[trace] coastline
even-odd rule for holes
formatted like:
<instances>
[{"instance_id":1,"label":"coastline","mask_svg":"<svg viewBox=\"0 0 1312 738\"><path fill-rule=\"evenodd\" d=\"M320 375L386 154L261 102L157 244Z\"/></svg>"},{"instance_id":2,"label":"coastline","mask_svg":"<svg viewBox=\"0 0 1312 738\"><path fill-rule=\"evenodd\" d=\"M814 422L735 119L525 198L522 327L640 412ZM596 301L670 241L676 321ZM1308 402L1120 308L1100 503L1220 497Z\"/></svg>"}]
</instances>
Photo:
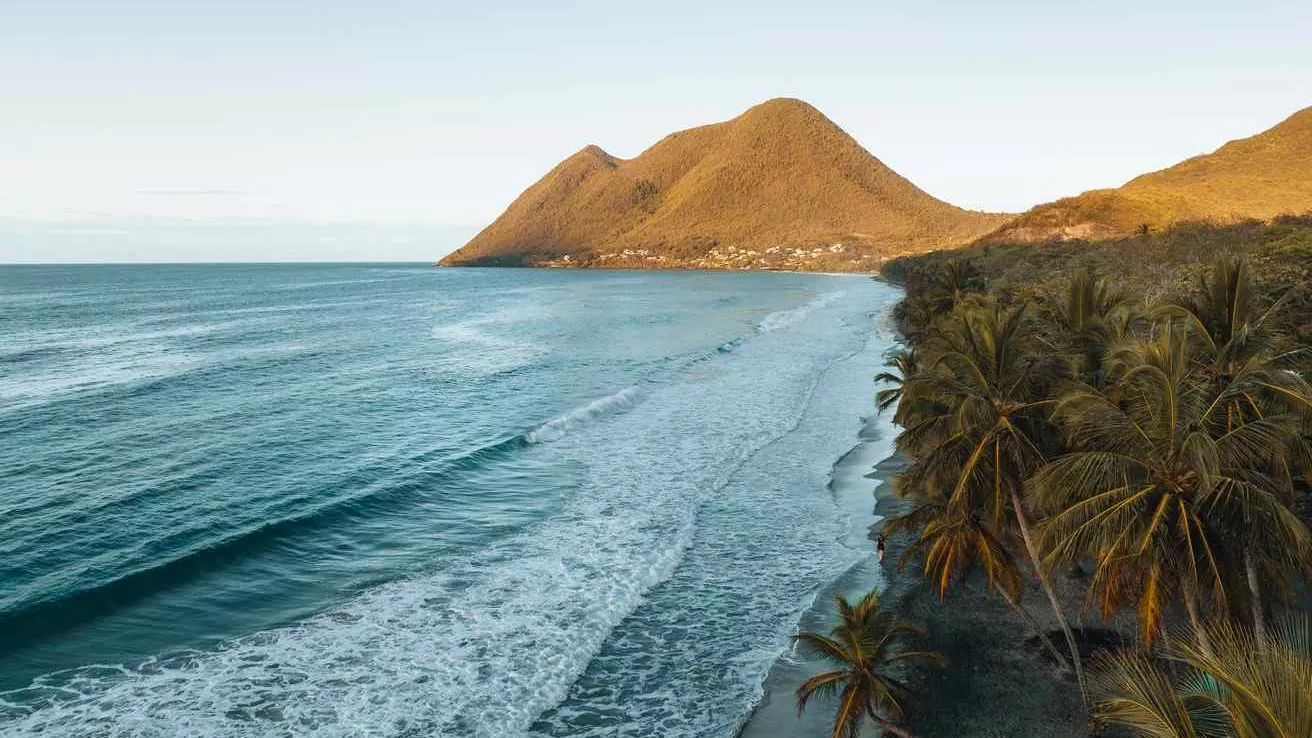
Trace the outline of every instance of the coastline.
<instances>
[{"instance_id":1,"label":"coastline","mask_svg":"<svg viewBox=\"0 0 1312 738\"><path fill-rule=\"evenodd\" d=\"M1001 599L973 581L957 583L942 602L911 565L900 571L898 564L910 541L905 535L887 539L885 562L879 563L873 547L884 519L904 512L911 504L893 494L892 480L911 463L893 448L898 434L890 413L865 417L856 445L834 463L828 489L851 517L846 544L868 554L841 574L819 586L811 604L799 618L796 629L827 632L835 620L834 596L860 596L874 586L880 589L882 606L928 631L920 646L941 652L948 658L947 668L912 672L905 677L919 695L906 724L920 738L957 738L961 736L1084 738L1091 734L1077 686L1041 653L1036 641ZM825 665L790 648L777 657L762 684L762 695L738 731L738 738L828 738L832 729L832 704L820 699L799 716L793 695L798 684ZM1028 580L1022 598L1043 628L1053 631L1057 626L1036 584ZM1085 627L1077 583L1058 580L1059 597L1068 605L1073 627ZM882 731L866 722L862 736L879 736ZM888 319L898 321L896 307Z\"/></svg>"},{"instance_id":2,"label":"coastline","mask_svg":"<svg viewBox=\"0 0 1312 738\"><path fill-rule=\"evenodd\" d=\"M906 725L920 738L958 738L962 736L990 736L998 738L1086 738L1089 733L1077 687L1040 653L1032 637L1001 599L974 583L959 583L942 603L912 568L899 571L897 564L909 541L901 536L888 539L885 563L881 567L872 548L882 520L901 511L909 504L893 495L891 480L909 464L907 458L895 453L884 456L864 478L863 494L868 495L873 480L874 505L868 507L865 522L870 555L818 590L815 600L799 620L798 629L827 631L835 620L834 595L858 596L874 586L881 587L881 605L928 630L920 645L943 653L949 660L947 668L914 672L906 676L920 696ZM738 734L739 738L827 738L832 728L832 703L819 699L799 717L792 692L800 682L823 667L820 663L789 650L778 656L763 684L764 694ZM1045 629L1057 626L1042 604L1042 593L1030 583L1023 597ZM835 481L858 463L869 469L868 458L860 458L864 441L835 465ZM861 735L878 736L881 731L867 723Z\"/></svg>"},{"instance_id":3,"label":"coastline","mask_svg":"<svg viewBox=\"0 0 1312 738\"><path fill-rule=\"evenodd\" d=\"M795 630L829 630L835 617L834 597L838 595L859 596L875 586L895 600L902 585L887 566L896 561L891 546L883 566L876 557L873 541L877 538L880 520L896 512L901 502L892 495L891 479L905 467L905 460L893 451L897 433L890 413L863 416L856 444L834 462L827 489L849 518L844 544L864 554L859 560L836 577L819 585L810 605L800 616ZM736 735L740 738L789 738L830 735L832 717L822 701L801 715L797 714L794 691L799 683L817 670L819 663L788 648L776 658L762 684L762 695Z\"/></svg>"}]
</instances>

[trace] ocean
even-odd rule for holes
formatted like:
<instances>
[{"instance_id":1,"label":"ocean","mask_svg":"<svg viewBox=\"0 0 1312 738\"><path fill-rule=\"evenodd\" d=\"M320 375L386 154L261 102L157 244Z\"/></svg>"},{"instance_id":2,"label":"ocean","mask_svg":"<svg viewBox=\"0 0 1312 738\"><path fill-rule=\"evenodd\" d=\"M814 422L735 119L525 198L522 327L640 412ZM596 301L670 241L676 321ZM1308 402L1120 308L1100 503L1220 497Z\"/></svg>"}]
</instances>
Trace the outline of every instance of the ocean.
<instances>
[{"instance_id":1,"label":"ocean","mask_svg":"<svg viewBox=\"0 0 1312 738\"><path fill-rule=\"evenodd\" d=\"M190 737L336 736L734 736L761 698L765 676L825 584L870 560L868 487L854 497L830 484L835 464L857 445L892 444L887 418L874 418L872 376L897 341L888 313L901 292L867 277L770 273L443 269L412 265L0 266L0 736Z\"/></svg>"}]
</instances>

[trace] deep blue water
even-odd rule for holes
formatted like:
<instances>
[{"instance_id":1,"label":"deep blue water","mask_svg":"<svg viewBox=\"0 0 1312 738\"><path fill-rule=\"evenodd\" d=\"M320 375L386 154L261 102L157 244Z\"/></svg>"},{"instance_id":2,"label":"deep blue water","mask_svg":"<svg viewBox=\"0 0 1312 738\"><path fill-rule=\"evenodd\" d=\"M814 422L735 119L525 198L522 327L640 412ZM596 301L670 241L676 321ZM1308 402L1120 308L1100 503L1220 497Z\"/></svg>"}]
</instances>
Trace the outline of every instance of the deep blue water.
<instances>
[{"instance_id":1,"label":"deep blue water","mask_svg":"<svg viewBox=\"0 0 1312 738\"><path fill-rule=\"evenodd\" d=\"M870 378L893 339L885 317L898 291L863 277L789 274L434 269L421 265L0 266L0 734L8 736L729 736L749 711L767 669L817 588L865 555L848 536L851 519L826 487L829 471L872 413Z\"/></svg>"}]
</instances>

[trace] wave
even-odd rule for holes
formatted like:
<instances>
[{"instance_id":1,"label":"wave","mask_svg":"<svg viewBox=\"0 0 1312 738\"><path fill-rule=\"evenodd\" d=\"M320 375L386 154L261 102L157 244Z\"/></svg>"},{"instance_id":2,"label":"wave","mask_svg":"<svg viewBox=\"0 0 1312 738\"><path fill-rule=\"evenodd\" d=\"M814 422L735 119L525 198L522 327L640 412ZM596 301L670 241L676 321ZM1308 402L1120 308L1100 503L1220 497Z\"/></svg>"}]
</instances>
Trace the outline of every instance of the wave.
<instances>
[{"instance_id":1,"label":"wave","mask_svg":"<svg viewBox=\"0 0 1312 738\"><path fill-rule=\"evenodd\" d=\"M302 343L283 342L224 350L173 350L166 347L147 346L140 350L115 352L99 356L83 355L75 362L67 362L59 372L35 373L13 377L0 387L0 415L29 410L62 401L76 401L95 394L112 393L120 397L136 396L157 390L169 382L184 380L200 373L228 370L234 363L247 361L276 362L312 350Z\"/></svg>"},{"instance_id":2,"label":"wave","mask_svg":"<svg viewBox=\"0 0 1312 738\"><path fill-rule=\"evenodd\" d=\"M490 375L503 373L526 366L550 352L545 348L529 342L508 337L488 331L487 326L500 324L502 322L484 317L475 320L438 325L429 332L433 338L450 343L464 346L466 350L452 352L443 363L449 368L457 371L479 375Z\"/></svg>"},{"instance_id":3,"label":"wave","mask_svg":"<svg viewBox=\"0 0 1312 738\"><path fill-rule=\"evenodd\" d=\"M771 313L761 320L758 326L758 332L768 332L781 329L794 324L804 319L813 312L829 305L844 297L846 293L842 291L837 291L819 295L801 306L792 309Z\"/></svg>"},{"instance_id":4,"label":"wave","mask_svg":"<svg viewBox=\"0 0 1312 738\"><path fill-rule=\"evenodd\" d=\"M677 516L621 515L613 504L587 500L549 525L491 546L457 569L384 584L327 613L296 625L241 638L212 651L179 653L130 666L90 667L44 677L25 689L0 694L0 725L14 734L149 738L199 738L303 735L339 738L368 734L398 736L458 735L491 738L520 734L541 711L563 699L572 683L602 646L608 632L642 603L643 594L674 571L691 541L693 521L689 510Z\"/></svg>"},{"instance_id":5,"label":"wave","mask_svg":"<svg viewBox=\"0 0 1312 738\"><path fill-rule=\"evenodd\" d=\"M659 731L674 738L737 736L744 716L761 696L761 684L772 660L786 647L799 615L816 597L815 583L830 580L864 554L842 545L848 522L825 487L834 462L853 442L839 430L851 409L868 396L869 355L847 339L865 330L855 322L826 321L802 341L789 334L773 334L744 344L743 355L724 358L748 376L710 378L699 381L733 383L739 408L721 407L725 418L746 426L763 416L773 421L753 430L753 442L736 462L722 461L724 473L698 497L695 540L671 577L646 594L642 606L610 632L606 646L571 689L569 699L540 716L529 735L535 738L642 738ZM678 436L689 436L680 456L668 455L655 463L678 457L688 468L709 466L690 445L718 446L718 440L703 432L717 420L683 420ZM822 354L802 349L819 344L828 347ZM659 449L665 440L651 439L650 446ZM681 387L679 392L696 392L696 387ZM687 418L681 407L674 414Z\"/></svg>"},{"instance_id":6,"label":"wave","mask_svg":"<svg viewBox=\"0 0 1312 738\"><path fill-rule=\"evenodd\" d=\"M524 434L505 437L488 454L516 450L531 475L543 459L569 471L570 492L548 516L455 557L434 561L428 572L374 586L314 617L208 649L118 666L89 667L40 678L29 687L0 695L0 735L117 738L255 738L295 735L334 738L369 734L405 738L434 735L482 738L521 736L728 736L815 585L848 552L836 549L832 503L820 489L833 458L824 450L843 443L832 419L848 417L857 399L868 400L869 382L864 364L834 395L816 394L817 377L853 344L855 331L824 314L808 321L816 329L776 331L818 309L815 299L725 352L711 349L694 376L642 384L582 405ZM384 479L373 495L322 514L372 517L374 506L404 510L408 495L386 491L398 482L421 493L450 460L425 455L409 465L422 478ZM275 532L317 535L319 518ZM799 423L816 401L825 403L813 423ZM476 334L434 336L479 344ZM264 545L259 536L234 548Z\"/></svg>"},{"instance_id":7,"label":"wave","mask_svg":"<svg viewBox=\"0 0 1312 738\"><path fill-rule=\"evenodd\" d=\"M533 444L550 442L558 440L574 429L590 424L601 418L630 409L640 401L641 396L636 387L629 387L606 397L600 398L570 411L545 423L524 436L526 441Z\"/></svg>"},{"instance_id":8,"label":"wave","mask_svg":"<svg viewBox=\"0 0 1312 738\"><path fill-rule=\"evenodd\" d=\"M406 504L411 498L460 473L476 470L525 446L523 436L512 436L437 462L433 468L371 485L358 494L326 502L315 508L285 516L188 549L178 544L196 538L197 531L181 531L152 544L151 548L177 551L169 559L131 571L112 580L84 588L68 595L43 601L23 603L17 608L0 614L0 652L98 618L162 590L170 588L260 552L299 533L329 528L347 519L369 519ZM108 502L104 507L137 503L137 497ZM420 456L413 463L424 464Z\"/></svg>"}]
</instances>

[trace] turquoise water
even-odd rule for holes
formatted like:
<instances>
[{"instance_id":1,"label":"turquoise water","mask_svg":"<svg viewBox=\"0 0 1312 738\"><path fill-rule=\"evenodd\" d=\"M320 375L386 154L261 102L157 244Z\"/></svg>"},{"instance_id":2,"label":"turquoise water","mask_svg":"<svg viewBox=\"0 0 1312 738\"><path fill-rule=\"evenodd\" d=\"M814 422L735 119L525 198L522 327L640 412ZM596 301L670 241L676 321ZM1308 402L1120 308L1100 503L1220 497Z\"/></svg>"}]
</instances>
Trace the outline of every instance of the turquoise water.
<instances>
[{"instance_id":1,"label":"turquoise water","mask_svg":"<svg viewBox=\"0 0 1312 738\"><path fill-rule=\"evenodd\" d=\"M8 736L730 736L750 711L767 670L817 588L869 554L850 534L852 516L825 485L835 460L854 445L871 404L870 377L894 338L885 317L898 291L863 277L790 274L464 270L384 265L0 267L0 734Z\"/></svg>"}]
</instances>

